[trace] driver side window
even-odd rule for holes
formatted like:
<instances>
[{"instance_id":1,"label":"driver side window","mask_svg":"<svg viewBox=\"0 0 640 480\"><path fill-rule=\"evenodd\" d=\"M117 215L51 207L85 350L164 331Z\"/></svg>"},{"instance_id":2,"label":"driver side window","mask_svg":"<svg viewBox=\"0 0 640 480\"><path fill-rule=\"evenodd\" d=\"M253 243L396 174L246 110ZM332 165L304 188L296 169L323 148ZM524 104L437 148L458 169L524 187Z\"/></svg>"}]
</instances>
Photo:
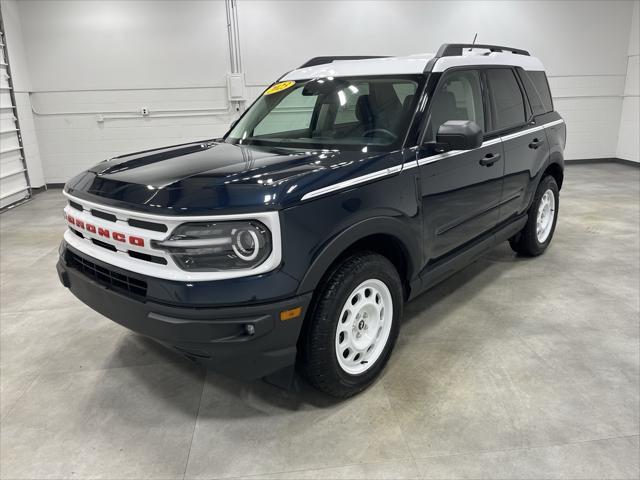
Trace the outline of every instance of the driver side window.
<instances>
[{"instance_id":1,"label":"driver side window","mask_svg":"<svg viewBox=\"0 0 640 480\"><path fill-rule=\"evenodd\" d=\"M432 101L431 116L424 141L435 141L438 129L445 122L451 120L472 120L485 131L482 94L479 71L473 70L466 71L457 71L447 74L438 85Z\"/></svg>"}]
</instances>

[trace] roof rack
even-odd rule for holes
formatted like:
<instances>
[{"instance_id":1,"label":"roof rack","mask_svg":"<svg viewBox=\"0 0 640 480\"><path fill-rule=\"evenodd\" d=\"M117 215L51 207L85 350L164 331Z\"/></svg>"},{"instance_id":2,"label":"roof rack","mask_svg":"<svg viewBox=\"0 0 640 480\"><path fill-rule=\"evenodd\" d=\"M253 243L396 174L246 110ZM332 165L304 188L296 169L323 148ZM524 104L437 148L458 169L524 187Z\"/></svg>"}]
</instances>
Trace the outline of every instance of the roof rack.
<instances>
[{"instance_id":1,"label":"roof rack","mask_svg":"<svg viewBox=\"0 0 640 480\"><path fill-rule=\"evenodd\" d=\"M495 45L481 44L443 44L439 49L435 57L461 56L464 48L475 49L486 49L492 52L509 52L521 55L530 56L529 52L525 50L509 47Z\"/></svg>"},{"instance_id":2,"label":"roof rack","mask_svg":"<svg viewBox=\"0 0 640 480\"><path fill-rule=\"evenodd\" d=\"M370 59L381 58L389 58L386 56L323 56L319 57L315 57L309 60L298 68L304 68L318 65L327 64L331 63L335 61L356 60Z\"/></svg>"}]
</instances>

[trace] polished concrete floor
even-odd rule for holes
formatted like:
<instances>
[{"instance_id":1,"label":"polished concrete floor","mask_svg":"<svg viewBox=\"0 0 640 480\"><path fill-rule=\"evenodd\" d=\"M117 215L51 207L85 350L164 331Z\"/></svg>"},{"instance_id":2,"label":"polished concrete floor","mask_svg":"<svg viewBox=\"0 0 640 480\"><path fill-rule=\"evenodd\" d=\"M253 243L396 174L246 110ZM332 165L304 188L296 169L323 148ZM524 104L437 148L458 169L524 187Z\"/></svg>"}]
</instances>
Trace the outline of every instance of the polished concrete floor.
<instances>
[{"instance_id":1,"label":"polished concrete floor","mask_svg":"<svg viewBox=\"0 0 640 480\"><path fill-rule=\"evenodd\" d=\"M397 349L381 380L363 394L346 402L330 401L303 384L297 392L286 392L262 383L244 384L205 372L142 337L129 332L85 307L58 283L54 267L63 226L61 210L64 202L59 189L39 195L30 203L0 216L1 230L1 440L1 478L279 478L639 478L639 233L640 169L617 164L568 165L561 201L560 219L553 244L544 256L533 260L515 257L506 243L408 306Z\"/></svg>"}]
</instances>

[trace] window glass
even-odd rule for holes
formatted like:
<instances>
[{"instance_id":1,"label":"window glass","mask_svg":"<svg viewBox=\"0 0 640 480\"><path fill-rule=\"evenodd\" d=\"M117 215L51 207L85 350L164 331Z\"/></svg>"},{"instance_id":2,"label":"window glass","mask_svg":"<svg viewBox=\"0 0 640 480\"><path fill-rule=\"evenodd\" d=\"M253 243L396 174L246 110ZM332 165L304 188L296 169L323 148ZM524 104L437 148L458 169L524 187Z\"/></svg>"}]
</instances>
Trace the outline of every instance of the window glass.
<instances>
[{"instance_id":1,"label":"window glass","mask_svg":"<svg viewBox=\"0 0 640 480\"><path fill-rule=\"evenodd\" d=\"M302 95L302 89L298 89L285 98L273 108L270 115L265 116L254 128L254 135L262 135L285 131L307 129L310 127L311 119L314 109L316 99L310 96L306 97Z\"/></svg>"},{"instance_id":2,"label":"window glass","mask_svg":"<svg viewBox=\"0 0 640 480\"><path fill-rule=\"evenodd\" d=\"M499 130L523 124L525 121L525 114L523 97L514 73L511 69L487 69L487 77L491 99L493 126L493 130Z\"/></svg>"},{"instance_id":3,"label":"window glass","mask_svg":"<svg viewBox=\"0 0 640 480\"><path fill-rule=\"evenodd\" d=\"M337 111L335 120L335 124L354 123L358 121L356 113L356 109L357 101L360 96L369 94L368 83L355 82L350 86L354 88L348 88L344 93L344 105L341 104L337 106Z\"/></svg>"},{"instance_id":4,"label":"window glass","mask_svg":"<svg viewBox=\"0 0 640 480\"><path fill-rule=\"evenodd\" d=\"M292 148L324 148L361 149L366 145L372 150L384 151L402 145L413 111L415 94L423 77L418 75L401 75L397 76L354 77L330 77L282 83L283 88L263 94L224 139L229 143Z\"/></svg>"},{"instance_id":5,"label":"window glass","mask_svg":"<svg viewBox=\"0 0 640 480\"><path fill-rule=\"evenodd\" d=\"M551 95L546 76L544 71L521 71L522 75L521 75L532 109L534 115L537 115L553 111L553 107Z\"/></svg>"},{"instance_id":6,"label":"window glass","mask_svg":"<svg viewBox=\"0 0 640 480\"><path fill-rule=\"evenodd\" d=\"M475 70L451 72L439 84L432 100L431 117L427 132L427 141L432 141L436 139L437 131L442 124L450 120L472 120L484 130L484 116L479 73Z\"/></svg>"}]
</instances>

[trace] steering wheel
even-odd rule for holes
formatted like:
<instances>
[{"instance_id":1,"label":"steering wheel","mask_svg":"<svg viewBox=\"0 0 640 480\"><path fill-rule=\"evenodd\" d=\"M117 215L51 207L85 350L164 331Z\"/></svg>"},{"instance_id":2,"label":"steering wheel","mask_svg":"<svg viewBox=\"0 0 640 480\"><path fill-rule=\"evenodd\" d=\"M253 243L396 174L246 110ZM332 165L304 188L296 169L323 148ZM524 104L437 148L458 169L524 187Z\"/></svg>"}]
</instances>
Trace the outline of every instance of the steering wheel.
<instances>
[{"instance_id":1,"label":"steering wheel","mask_svg":"<svg viewBox=\"0 0 640 480\"><path fill-rule=\"evenodd\" d=\"M375 133L380 133L384 134L388 136L393 140L397 139L397 135L391 131L387 129L381 128L373 128L375 129L370 129L363 132L362 137L366 137L370 136Z\"/></svg>"}]
</instances>

